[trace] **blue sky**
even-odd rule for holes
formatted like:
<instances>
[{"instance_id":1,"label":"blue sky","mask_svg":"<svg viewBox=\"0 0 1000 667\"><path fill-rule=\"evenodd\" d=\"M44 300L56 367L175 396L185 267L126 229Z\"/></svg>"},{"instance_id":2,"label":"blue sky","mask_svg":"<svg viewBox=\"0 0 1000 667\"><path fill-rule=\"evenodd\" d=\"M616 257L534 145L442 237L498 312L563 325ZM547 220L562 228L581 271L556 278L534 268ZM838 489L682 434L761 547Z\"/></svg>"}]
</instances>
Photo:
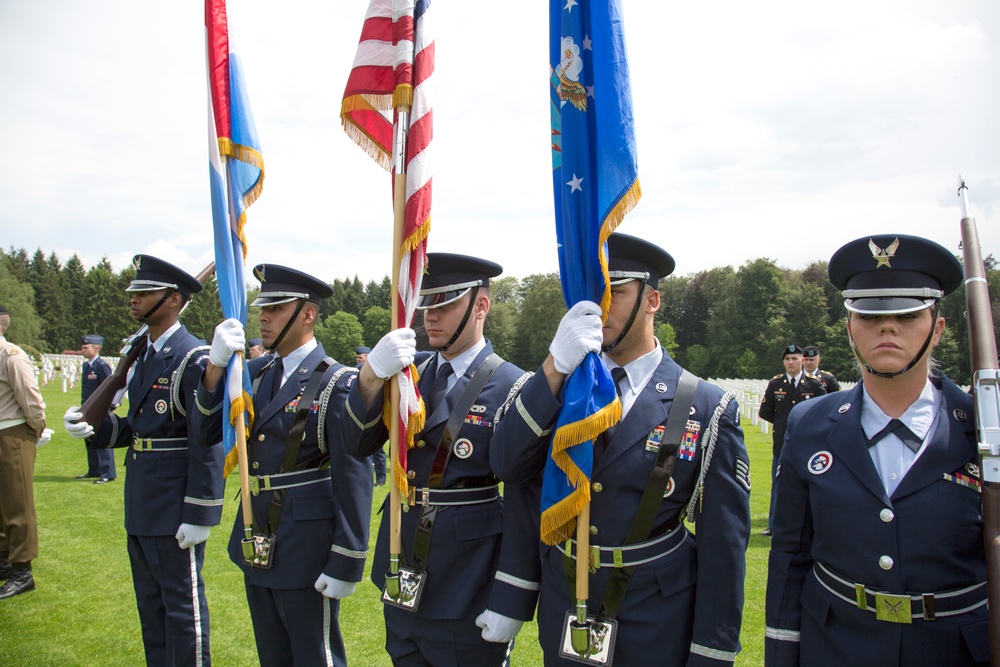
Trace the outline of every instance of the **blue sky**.
<instances>
[{"instance_id":1,"label":"blue sky","mask_svg":"<svg viewBox=\"0 0 1000 667\"><path fill-rule=\"evenodd\" d=\"M985 254L1000 252L1000 131L997 116L1000 73L1000 5L989 0L944 3L927 0L828 3L711 1L699 3L654 3L624 0L625 27L632 75L643 200L619 229L656 241L675 256L680 274L765 256L793 269L830 256L844 242L871 233L902 232L927 236L958 252L957 173L965 173ZM0 7L0 224L3 245L55 250L64 260L76 251L88 266L106 255L119 270L135 252L151 252L196 272L212 258L207 168L203 4L192 0L164 3L4 0ZM229 0L234 47L241 53L266 164L264 193L249 212L250 261L290 264L328 280L349 275L376 280L390 271L391 213L389 178L340 129L339 106L367 5L366 0L285 3ZM437 53L435 78L434 203L430 250L479 254L503 264L509 276L557 270L550 181L546 12L541 2L486 4L436 1L433 6Z\"/></svg>"}]
</instances>

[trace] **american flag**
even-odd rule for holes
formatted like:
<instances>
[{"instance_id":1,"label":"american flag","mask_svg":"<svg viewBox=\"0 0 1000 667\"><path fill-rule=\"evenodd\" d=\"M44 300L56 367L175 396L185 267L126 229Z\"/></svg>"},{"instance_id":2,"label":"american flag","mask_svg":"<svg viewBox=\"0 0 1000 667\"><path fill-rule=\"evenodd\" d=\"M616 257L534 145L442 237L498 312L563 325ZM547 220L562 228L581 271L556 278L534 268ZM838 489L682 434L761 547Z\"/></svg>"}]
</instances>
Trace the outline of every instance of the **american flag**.
<instances>
[{"instance_id":1,"label":"american flag","mask_svg":"<svg viewBox=\"0 0 1000 667\"><path fill-rule=\"evenodd\" d=\"M433 116L429 98L429 81L434 69L434 43L428 24L430 0L371 0L365 19L358 49L342 102L341 120L347 134L384 168L396 171L392 153L394 123L407 122L404 167L406 178L404 229L398 267L397 319L392 327L409 327L412 321L423 275L430 222L432 180L429 159ZM407 445L399 454L400 465L394 472L395 482L403 495L409 493L406 477L406 449L413 446L413 434L422 428L425 412L417 390L415 369L411 367L398 375L400 391L399 417ZM411 107L408 115L398 113L400 105Z\"/></svg>"}]
</instances>

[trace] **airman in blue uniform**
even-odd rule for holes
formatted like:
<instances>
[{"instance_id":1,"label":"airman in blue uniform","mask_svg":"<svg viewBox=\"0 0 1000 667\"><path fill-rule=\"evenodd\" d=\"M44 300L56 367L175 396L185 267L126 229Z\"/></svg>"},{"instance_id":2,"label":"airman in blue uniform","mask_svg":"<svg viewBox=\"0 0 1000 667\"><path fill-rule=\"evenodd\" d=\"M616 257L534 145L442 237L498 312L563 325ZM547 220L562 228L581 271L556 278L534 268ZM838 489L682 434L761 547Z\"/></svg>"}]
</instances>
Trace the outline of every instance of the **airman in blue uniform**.
<instances>
[{"instance_id":1,"label":"airman in blue uniform","mask_svg":"<svg viewBox=\"0 0 1000 667\"><path fill-rule=\"evenodd\" d=\"M384 447L379 447L371 456L375 478L375 486L383 486L386 481L386 456ZM362 345L355 347L355 367L360 370L363 366L367 359L367 355L371 352L371 348L367 346Z\"/></svg>"},{"instance_id":2,"label":"airman in blue uniform","mask_svg":"<svg viewBox=\"0 0 1000 667\"><path fill-rule=\"evenodd\" d=\"M971 398L936 369L930 358L945 329L939 301L962 283L962 267L951 252L930 240L901 234L864 237L841 247L829 261L829 280L845 297L847 335L862 370L862 382L852 389L805 402L791 410L781 460L767 583L765 662L769 667L867 665L902 667L987 665L989 659L986 578L978 459Z\"/></svg>"},{"instance_id":3,"label":"airman in blue uniform","mask_svg":"<svg viewBox=\"0 0 1000 667\"><path fill-rule=\"evenodd\" d=\"M363 573L368 545L372 490L369 465L346 454L337 424L346 395L357 377L356 370L328 358L313 333L321 300L333 294L330 285L292 268L262 263L253 269L262 286L254 306L263 307L259 316L264 347L274 352L251 360L247 366L254 385L254 421L247 440L255 539L274 540L269 559L251 557L249 563L243 549L245 520L238 512L228 547L231 560L242 568L260 664L264 667L284 665L341 667L348 664L339 624L339 600L352 594ZM197 394L197 405L193 422L200 444L208 446L221 440L225 368L234 352L244 350L243 324L228 319L217 327L212 345L211 361Z\"/></svg>"},{"instance_id":4,"label":"airman in blue uniform","mask_svg":"<svg viewBox=\"0 0 1000 667\"><path fill-rule=\"evenodd\" d=\"M148 255L136 255L132 261L137 273L126 291L130 293L130 314L149 328L145 351L130 370L127 382L129 408L126 418L110 413L96 427L86 423L76 407L70 407L63 419L72 437L87 438L88 446L100 448L126 447L125 525L147 666L210 665L209 618L201 572L209 529L221 520L223 497L223 460L221 448L198 447L187 421L194 408L195 392L208 359L208 348L177 321L184 304L203 287L195 278L172 264Z\"/></svg>"},{"instance_id":5,"label":"airman in blue uniform","mask_svg":"<svg viewBox=\"0 0 1000 667\"><path fill-rule=\"evenodd\" d=\"M715 386L697 380L692 404L679 407L683 434L669 478L657 486L651 475L684 372L654 337L654 319L660 303L657 281L673 272L674 261L664 250L643 240L617 233L608 239L611 306L602 329L600 307L587 301L576 304L563 318L541 370L528 382L501 419L494 440L493 470L506 483L529 483L539 487L548 455L549 435L563 403L563 384L589 352L603 351L602 359L611 368L624 408L620 423L595 441L590 504L590 542L600 559L591 556L589 614L618 621L612 657L615 665L732 665L738 651L744 593L745 555L749 533L749 464L735 399ZM575 600L575 539L566 545L541 546L542 569L538 619L539 638L547 666L577 664L565 641L566 617ZM640 514L651 518L650 528L632 539L631 529ZM697 539L685 528L685 521L697 523ZM532 520L537 524L540 512L535 505Z\"/></svg>"},{"instance_id":6,"label":"airman in blue uniform","mask_svg":"<svg viewBox=\"0 0 1000 667\"><path fill-rule=\"evenodd\" d=\"M483 337L483 325L490 307L489 279L501 274L501 266L476 257L429 252L418 307L422 311L428 340L438 352L418 358L419 390L426 407L426 421L406 456L406 476L415 496L402 514L402 564L424 576L417 608L385 604L386 648L395 665L502 665L507 658L510 645L524 621L532 619L538 594L537 524L518 524L539 501L536 491L525 485L506 485L502 496L489 466L495 451L491 444L498 410L528 374L495 354L491 343ZM383 337L368 356L357 383L350 393L342 423L348 450L358 457L370 455L387 437L382 414L385 383L414 359L414 331L400 328ZM389 567L389 507L386 499L372 570L372 581L382 590Z\"/></svg>"},{"instance_id":7,"label":"airman in blue uniform","mask_svg":"<svg viewBox=\"0 0 1000 667\"><path fill-rule=\"evenodd\" d=\"M85 359L81 369L81 405L86 402L89 397L112 372L110 365L99 355L104 344L104 338L98 335L89 334L82 337L82 353ZM116 470L113 450L87 447L88 470L86 474L78 476L78 479L94 478L94 484L102 484L116 479Z\"/></svg>"}]
</instances>

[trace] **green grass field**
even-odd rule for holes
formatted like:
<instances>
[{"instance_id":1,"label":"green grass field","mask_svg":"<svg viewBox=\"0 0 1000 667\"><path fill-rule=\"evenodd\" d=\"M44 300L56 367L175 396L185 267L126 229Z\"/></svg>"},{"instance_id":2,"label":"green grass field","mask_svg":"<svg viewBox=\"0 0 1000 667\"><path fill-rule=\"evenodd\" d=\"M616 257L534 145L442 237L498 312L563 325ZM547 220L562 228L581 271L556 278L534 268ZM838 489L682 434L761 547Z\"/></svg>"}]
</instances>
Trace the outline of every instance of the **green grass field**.
<instances>
[{"instance_id":1,"label":"green grass field","mask_svg":"<svg viewBox=\"0 0 1000 667\"><path fill-rule=\"evenodd\" d=\"M50 425L56 432L51 442L39 450L34 474L41 554L33 565L38 590L0 602L0 665L7 667L137 666L143 664L142 642L134 599L123 525L123 450L116 451L119 480L99 486L74 477L87 471L84 445L68 437L62 427L61 416L69 405L78 403L78 390L63 394L57 382L43 389ZM224 667L256 665L256 653L240 570L227 559L226 545L237 508L238 475L230 475L222 524L214 529L207 545L204 573L211 617L211 647L214 664ZM742 634L743 650L736 665L763 665L764 601L768 539L759 535L766 522L770 464L770 437L749 426L747 436L754 490L751 496L753 531L747 555L746 597ZM340 620L350 663L363 666L390 665L384 650L384 631L378 590L367 580L341 606ZM524 627L515 645L514 662L520 665L540 665L542 661L534 623ZM388 487L376 488L376 507L380 505ZM373 514L372 551L378 517Z\"/></svg>"}]
</instances>

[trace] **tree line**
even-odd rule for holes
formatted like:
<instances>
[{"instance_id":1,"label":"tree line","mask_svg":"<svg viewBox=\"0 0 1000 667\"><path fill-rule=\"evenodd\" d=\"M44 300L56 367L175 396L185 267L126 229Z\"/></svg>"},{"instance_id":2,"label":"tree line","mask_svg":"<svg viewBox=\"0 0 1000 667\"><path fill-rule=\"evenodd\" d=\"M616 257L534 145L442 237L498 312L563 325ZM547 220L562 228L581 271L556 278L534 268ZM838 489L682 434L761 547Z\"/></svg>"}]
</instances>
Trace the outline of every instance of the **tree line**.
<instances>
[{"instance_id":1,"label":"tree line","mask_svg":"<svg viewBox=\"0 0 1000 667\"><path fill-rule=\"evenodd\" d=\"M737 269L727 266L665 279L660 286L662 306L656 317L656 336L680 363L701 377L766 378L782 371L780 351L790 343L820 347L823 367L846 381L859 378L845 330L845 310L839 292L828 283L826 262L816 261L802 270L783 269L769 258L749 260ZM135 274L131 265L116 273L106 258L88 269L75 253L63 264L54 251L46 255L40 248L30 257L24 248L0 250L0 302L13 313L8 339L40 354L80 349L80 336L92 332L106 337L105 354L115 355L120 341L138 328L127 309L128 298L124 290ZM525 369L535 369L547 355L550 342L566 309L557 273L495 278L491 284L492 306L484 331L500 355ZM333 296L322 303L315 334L331 357L352 364L356 345L373 345L390 327L391 285L389 276L363 283L357 276L332 281ZM971 382L964 286L943 301L942 312L949 324L935 355L945 373L963 385ZM193 334L208 341L222 316L214 278L210 278L182 315L182 321ZM991 294L1000 294L1000 273L992 256L984 261ZM257 309L252 308L247 326L247 338L258 337ZM420 349L429 349L419 314L414 324ZM1000 329L1000 303L992 296L995 328ZM250 289L251 302L258 290Z\"/></svg>"}]
</instances>

